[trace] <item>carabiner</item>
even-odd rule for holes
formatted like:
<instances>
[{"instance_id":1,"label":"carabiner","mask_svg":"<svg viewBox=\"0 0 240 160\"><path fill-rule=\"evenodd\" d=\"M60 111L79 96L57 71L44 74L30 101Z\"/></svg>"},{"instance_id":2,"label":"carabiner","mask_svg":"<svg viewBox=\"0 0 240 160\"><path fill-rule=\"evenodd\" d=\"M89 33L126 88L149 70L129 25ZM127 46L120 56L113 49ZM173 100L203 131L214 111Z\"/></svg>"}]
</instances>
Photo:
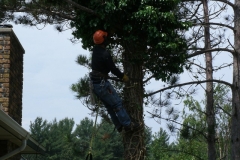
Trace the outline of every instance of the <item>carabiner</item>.
<instances>
[{"instance_id":1,"label":"carabiner","mask_svg":"<svg viewBox=\"0 0 240 160\"><path fill-rule=\"evenodd\" d=\"M100 85L102 88L105 84L105 80L103 79L100 84Z\"/></svg>"}]
</instances>

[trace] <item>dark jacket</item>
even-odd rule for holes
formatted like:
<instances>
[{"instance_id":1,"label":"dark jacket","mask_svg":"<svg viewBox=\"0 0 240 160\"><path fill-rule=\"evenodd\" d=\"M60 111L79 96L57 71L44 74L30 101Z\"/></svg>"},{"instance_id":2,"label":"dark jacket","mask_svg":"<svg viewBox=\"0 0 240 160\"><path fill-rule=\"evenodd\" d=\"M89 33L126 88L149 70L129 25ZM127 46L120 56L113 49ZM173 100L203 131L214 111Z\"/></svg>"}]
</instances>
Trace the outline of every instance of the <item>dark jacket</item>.
<instances>
[{"instance_id":1,"label":"dark jacket","mask_svg":"<svg viewBox=\"0 0 240 160\"><path fill-rule=\"evenodd\" d=\"M119 78L122 79L124 75L115 65L112 59L112 57L110 53L104 48L100 46L96 46L93 48L92 57L92 70L100 72L103 74L107 75L110 72L115 75Z\"/></svg>"}]
</instances>

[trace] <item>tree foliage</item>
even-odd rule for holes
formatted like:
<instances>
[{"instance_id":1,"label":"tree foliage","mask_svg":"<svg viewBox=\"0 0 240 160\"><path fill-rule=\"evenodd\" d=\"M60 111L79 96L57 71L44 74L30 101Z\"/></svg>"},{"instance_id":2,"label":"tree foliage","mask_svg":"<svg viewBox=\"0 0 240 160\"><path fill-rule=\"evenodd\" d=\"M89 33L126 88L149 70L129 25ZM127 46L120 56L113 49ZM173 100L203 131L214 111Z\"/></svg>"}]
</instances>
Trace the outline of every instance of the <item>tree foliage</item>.
<instances>
[{"instance_id":1,"label":"tree foliage","mask_svg":"<svg viewBox=\"0 0 240 160\"><path fill-rule=\"evenodd\" d=\"M93 48L92 35L96 30L101 29L107 30L112 38L109 40L112 48L120 47L126 50L130 49L135 55L130 61L141 64L149 70L154 76L157 79L167 80L173 73L181 73L187 56L186 50L187 48L185 38L179 33L183 30L187 30L190 25L190 22L181 21L176 11L176 9L180 1L178 0L170 0L164 1L160 0L156 1L150 0L119 0L110 0L102 2L100 1L89 1L77 0L73 1L69 0L48 0L30 1L2 0L1 3L1 13L2 21L13 21L18 24L32 25L45 24L56 24L56 28L60 31L64 30L63 26L73 29L73 34L76 39L81 39L84 48L89 49ZM127 44L132 44L135 48L133 51ZM17 12L23 13L16 16Z\"/></svg>"},{"instance_id":2,"label":"tree foliage","mask_svg":"<svg viewBox=\"0 0 240 160\"><path fill-rule=\"evenodd\" d=\"M199 102L192 97L188 97L184 103L186 108L185 109L183 120L183 125L180 131L179 140L179 144L185 146L181 149L188 153L193 153L189 156L195 156L201 159L207 159L207 142L208 144L207 133L206 113L204 109L206 104L206 100ZM226 158L226 159L230 158L230 142L229 144L230 138L230 119L231 105L229 102L229 88L223 85L217 84L214 88L214 104L216 119L216 126L215 130L216 134L216 140L215 142L217 154L216 157L220 159Z\"/></svg>"},{"instance_id":3,"label":"tree foliage","mask_svg":"<svg viewBox=\"0 0 240 160\"><path fill-rule=\"evenodd\" d=\"M181 119L174 120L170 118L166 120L176 123L174 135L177 137L174 141L170 139L170 135L165 130L161 129L156 133L152 135L152 142L150 145L150 150L148 158L153 159L160 159L162 158L168 160L180 159L189 160L195 159L200 160L204 160L208 159L207 148L208 143L207 138L207 127L205 107L206 105L206 99L198 100L191 96L188 96L184 102L184 107L182 113ZM231 138L230 133L231 127L230 123L231 104L229 100L231 99L229 87L219 84L214 84L214 105L216 117L216 139L215 143L216 147L216 155L217 159L230 159L231 151L230 142Z\"/></svg>"},{"instance_id":4,"label":"tree foliage","mask_svg":"<svg viewBox=\"0 0 240 160\"><path fill-rule=\"evenodd\" d=\"M123 150L122 139L120 135L114 128L112 124L103 120L96 124L96 128L94 130L94 121L88 118L85 118L78 123L74 128L74 123L73 119L66 118L59 121L55 119L51 122L44 120L40 117L37 117L34 122L31 122L30 126L30 130L31 136L41 144L46 150L46 155L23 155L23 157L32 160L42 159L47 160L56 160L60 159L73 160L85 160L87 154L91 151L92 154L95 160L101 160L105 159L110 160L118 160L123 159ZM146 142L147 146L151 146L151 142L152 136L150 128L146 128ZM90 151L90 145L92 140L92 146ZM149 152L151 147L148 147Z\"/></svg>"},{"instance_id":5,"label":"tree foliage","mask_svg":"<svg viewBox=\"0 0 240 160\"><path fill-rule=\"evenodd\" d=\"M86 6L93 9L99 16L90 15L87 13L83 13L79 10L76 19L78 19L70 24L77 29L73 33L73 35L78 38L82 38L83 48L87 48L91 49L93 45L92 36L93 30L102 29L108 31L113 38L109 40L111 45L110 48L115 48L120 46L124 48L124 50L130 50L130 52L134 52L134 56L129 60L132 62L141 64L148 69L153 74L156 79L166 80L173 73L178 73L182 72L182 66L186 59L186 43L183 37L180 36L178 30L188 29L189 23L180 21L177 16L174 10L179 2L175 0L165 1L115 1L107 1L98 6L93 2L88 2L82 3ZM132 44L135 49L131 50L128 44Z\"/></svg>"},{"instance_id":6,"label":"tree foliage","mask_svg":"<svg viewBox=\"0 0 240 160\"><path fill-rule=\"evenodd\" d=\"M174 157L174 153L173 148L174 148L174 144L170 144L170 137L168 133L164 130L161 127L160 129L157 133L153 134L152 138L152 142L150 146L150 153L149 160L163 159L170 160Z\"/></svg>"},{"instance_id":7,"label":"tree foliage","mask_svg":"<svg viewBox=\"0 0 240 160\"><path fill-rule=\"evenodd\" d=\"M102 121L97 125L97 129L94 133L94 126L93 121L88 118L86 118L80 121L80 124L77 124L75 128L73 119L66 118L62 120L58 121L55 118L52 122L48 122L39 117L37 117L34 122L32 122L30 126L30 130L31 136L41 144L46 150L46 155L22 155L26 158L31 159L37 160L35 159L56 160L60 159L69 160L85 160L88 153L90 151L89 146L93 135L93 143L91 152L92 152L94 159L99 160L105 159L114 160L122 158L123 150L122 142L118 132L114 131L114 127L110 124L106 122Z\"/></svg>"}]
</instances>

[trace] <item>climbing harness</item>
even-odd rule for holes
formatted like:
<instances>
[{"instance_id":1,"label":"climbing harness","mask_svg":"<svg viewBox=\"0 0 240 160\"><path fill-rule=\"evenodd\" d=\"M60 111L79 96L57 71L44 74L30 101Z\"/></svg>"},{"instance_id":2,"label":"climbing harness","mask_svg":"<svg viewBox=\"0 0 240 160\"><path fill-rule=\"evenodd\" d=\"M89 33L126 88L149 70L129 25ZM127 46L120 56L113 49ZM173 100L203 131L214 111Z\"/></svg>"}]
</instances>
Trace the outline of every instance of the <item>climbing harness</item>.
<instances>
[{"instance_id":1,"label":"climbing harness","mask_svg":"<svg viewBox=\"0 0 240 160\"><path fill-rule=\"evenodd\" d=\"M90 101L91 106L92 105L96 105L96 101L93 91L94 88L91 80L89 78L89 89L90 99L89 97Z\"/></svg>"},{"instance_id":2,"label":"climbing harness","mask_svg":"<svg viewBox=\"0 0 240 160\"><path fill-rule=\"evenodd\" d=\"M93 71L89 73L89 77L93 77L92 78L100 80L105 79L105 80L108 79L113 80L119 82L123 82L123 80L118 78L119 77L110 77L110 76L94 70L91 70ZM138 79L130 77L128 78L133 82L138 82L142 80L140 79Z\"/></svg>"}]
</instances>

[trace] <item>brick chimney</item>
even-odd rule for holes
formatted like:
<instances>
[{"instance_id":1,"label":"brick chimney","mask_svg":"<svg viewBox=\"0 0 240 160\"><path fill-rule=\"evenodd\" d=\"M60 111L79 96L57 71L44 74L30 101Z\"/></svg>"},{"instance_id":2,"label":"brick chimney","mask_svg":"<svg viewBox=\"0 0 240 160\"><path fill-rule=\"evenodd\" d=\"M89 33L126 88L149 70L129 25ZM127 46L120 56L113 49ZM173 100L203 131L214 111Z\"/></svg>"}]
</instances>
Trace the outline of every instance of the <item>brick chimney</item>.
<instances>
[{"instance_id":1,"label":"brick chimney","mask_svg":"<svg viewBox=\"0 0 240 160\"><path fill-rule=\"evenodd\" d=\"M12 29L11 25L0 25L0 108L6 113L20 125L21 125L22 121L22 100L23 80L23 55L25 52L23 48L15 34ZM3 155L12 151L16 149L18 146L10 141L6 139L0 141L0 155ZM19 154L7 160L20 160L20 156Z\"/></svg>"},{"instance_id":2,"label":"brick chimney","mask_svg":"<svg viewBox=\"0 0 240 160\"><path fill-rule=\"evenodd\" d=\"M23 55L25 52L23 48L15 34L12 29L12 25L0 25L0 106L3 111L4 111L18 123L21 125L22 121L22 100L23 80Z\"/></svg>"}]
</instances>

